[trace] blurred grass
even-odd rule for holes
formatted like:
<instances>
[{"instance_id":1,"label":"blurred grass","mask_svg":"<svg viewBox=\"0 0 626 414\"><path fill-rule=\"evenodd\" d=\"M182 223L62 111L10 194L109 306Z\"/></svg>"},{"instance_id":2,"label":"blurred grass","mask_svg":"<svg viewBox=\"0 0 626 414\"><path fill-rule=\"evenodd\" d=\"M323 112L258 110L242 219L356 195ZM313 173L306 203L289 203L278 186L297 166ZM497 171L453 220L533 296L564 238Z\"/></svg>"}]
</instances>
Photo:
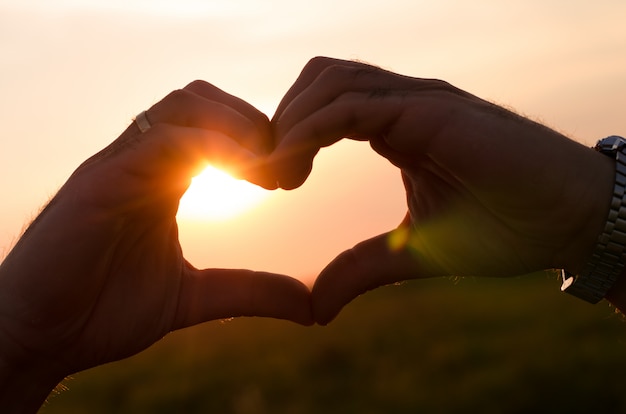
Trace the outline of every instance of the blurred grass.
<instances>
[{"instance_id":1,"label":"blurred grass","mask_svg":"<svg viewBox=\"0 0 626 414\"><path fill-rule=\"evenodd\" d=\"M593 306L559 292L559 281L543 273L516 279L444 279L415 281L370 292L353 302L327 327L301 327L287 322L258 318L246 318L213 322L172 334L139 356L80 373L64 384L70 389L56 396L41 410L41 414L109 413L222 413L245 414L284 413L530 413L626 413L626 324L606 302Z\"/></svg>"}]
</instances>

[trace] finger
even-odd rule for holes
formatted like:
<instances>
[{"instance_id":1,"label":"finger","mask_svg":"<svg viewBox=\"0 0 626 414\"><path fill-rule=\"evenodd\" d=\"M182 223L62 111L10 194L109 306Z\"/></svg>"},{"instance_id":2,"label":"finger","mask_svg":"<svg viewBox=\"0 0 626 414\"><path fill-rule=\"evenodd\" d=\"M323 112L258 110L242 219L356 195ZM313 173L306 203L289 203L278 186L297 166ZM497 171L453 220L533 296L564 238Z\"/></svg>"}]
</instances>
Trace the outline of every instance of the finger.
<instances>
[{"instance_id":1,"label":"finger","mask_svg":"<svg viewBox=\"0 0 626 414\"><path fill-rule=\"evenodd\" d=\"M190 91L209 100L218 101L234 109L252 121L259 126L268 127L268 117L252 105L240 98L230 94L215 86L207 82L199 80L196 80L187 85L184 90Z\"/></svg>"},{"instance_id":2,"label":"finger","mask_svg":"<svg viewBox=\"0 0 626 414\"><path fill-rule=\"evenodd\" d=\"M199 80L197 80L187 85L184 90L190 91L209 100L220 102L230 107L251 121L254 126L260 133L262 140L248 143L242 141L242 145L249 146L251 150L258 154L266 154L273 150L273 139L269 120L267 116L252 105L242 99L230 94L207 82Z\"/></svg>"},{"instance_id":3,"label":"finger","mask_svg":"<svg viewBox=\"0 0 626 414\"><path fill-rule=\"evenodd\" d=\"M295 82L284 96L279 105L273 117L274 120L279 120L285 109L289 106L291 102L314 82L320 74L329 67L338 65L355 66L361 65L360 63L324 57L315 57L308 62L305 66Z\"/></svg>"},{"instance_id":4,"label":"finger","mask_svg":"<svg viewBox=\"0 0 626 414\"><path fill-rule=\"evenodd\" d=\"M356 66L360 65L358 63L323 57L317 57L310 60L304 68L296 81L282 99L275 113L272 121L273 137L273 142L274 148L281 140L277 135L279 121L284 111L291 103L302 92L310 86L326 68L336 65ZM267 189L274 189L279 186L277 177L271 166L271 162L266 162L257 169L251 176L251 181ZM299 175L307 176L311 166L304 165L302 170L305 171ZM285 126L288 124L284 123L281 125Z\"/></svg>"},{"instance_id":5,"label":"finger","mask_svg":"<svg viewBox=\"0 0 626 414\"><path fill-rule=\"evenodd\" d=\"M229 136L217 131L163 124L157 124L144 133L125 140L119 139L85 162L78 170L90 170L89 180L96 183L94 188L106 188L114 186L120 203L127 199L150 200L163 196L178 200L189 186L192 177L196 175L209 163L219 166L228 165L231 171L240 172L243 176L246 170L257 162L257 156L239 144Z\"/></svg>"},{"instance_id":6,"label":"finger","mask_svg":"<svg viewBox=\"0 0 626 414\"><path fill-rule=\"evenodd\" d=\"M307 68L303 71L302 80L298 80L287 94L272 120L275 138L278 144L283 136L295 125L303 119L347 93L363 92L366 97L383 97L390 92L406 89L417 80L384 70L378 67L361 63L332 60L323 58L311 62Z\"/></svg>"},{"instance_id":7,"label":"finger","mask_svg":"<svg viewBox=\"0 0 626 414\"><path fill-rule=\"evenodd\" d=\"M428 80L412 78L386 71L376 67L355 62L346 62L322 59L309 65L287 95L272 121L277 147L268 160L268 169L280 183L281 188L291 189L301 185L310 172L313 159L321 147L330 145L344 137L363 140L373 140L387 135L407 108L407 96L419 89L429 90L438 84Z\"/></svg>"},{"instance_id":8,"label":"finger","mask_svg":"<svg viewBox=\"0 0 626 414\"><path fill-rule=\"evenodd\" d=\"M198 270L190 268L183 278L179 296L179 306L174 329L178 329L212 320L242 316L261 316L288 320L305 325L313 324L310 302L310 291L306 286L297 280L284 275L246 270L238 270L218 269Z\"/></svg>"},{"instance_id":9,"label":"finger","mask_svg":"<svg viewBox=\"0 0 626 414\"><path fill-rule=\"evenodd\" d=\"M344 306L363 293L381 286L425 276L419 264L419 259L408 250L401 248L403 240L393 240L404 235L393 232L383 234L363 242L337 256L320 274L316 281L312 290L312 304L314 320L318 323L324 325L332 321Z\"/></svg>"},{"instance_id":10,"label":"finger","mask_svg":"<svg viewBox=\"0 0 626 414\"><path fill-rule=\"evenodd\" d=\"M272 154L267 158L268 168L284 190L298 187L305 181L311 170L314 158L321 148L328 146L344 138L377 140L385 136L389 131L404 109L402 97L388 96L383 99L370 100L367 93L361 92L356 92L343 95L329 104L306 117L288 131Z\"/></svg>"},{"instance_id":11,"label":"finger","mask_svg":"<svg viewBox=\"0 0 626 414\"><path fill-rule=\"evenodd\" d=\"M233 138L241 145L258 154L266 154L273 149L273 140L268 118L249 104L205 82L195 81L184 88L172 92L162 100L151 107L146 114L148 120L153 126L160 123L166 123L181 126L198 128L219 131Z\"/></svg>"}]
</instances>

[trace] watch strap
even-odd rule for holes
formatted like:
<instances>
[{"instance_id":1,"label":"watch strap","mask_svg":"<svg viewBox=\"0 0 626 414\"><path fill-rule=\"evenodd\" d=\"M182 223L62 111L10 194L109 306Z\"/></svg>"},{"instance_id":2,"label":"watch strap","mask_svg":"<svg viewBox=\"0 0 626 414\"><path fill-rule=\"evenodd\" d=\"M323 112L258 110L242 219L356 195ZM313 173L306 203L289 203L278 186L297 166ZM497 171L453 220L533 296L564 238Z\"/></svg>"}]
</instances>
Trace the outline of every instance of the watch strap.
<instances>
[{"instance_id":1,"label":"watch strap","mask_svg":"<svg viewBox=\"0 0 626 414\"><path fill-rule=\"evenodd\" d=\"M615 157L616 167L615 182L608 217L603 231L598 240L591 257L579 275L575 275L564 270L562 271L563 283L561 290L594 304L604 298L624 269L624 264L626 257L626 140L616 136L611 136L600 141L596 147L598 151Z\"/></svg>"}]
</instances>

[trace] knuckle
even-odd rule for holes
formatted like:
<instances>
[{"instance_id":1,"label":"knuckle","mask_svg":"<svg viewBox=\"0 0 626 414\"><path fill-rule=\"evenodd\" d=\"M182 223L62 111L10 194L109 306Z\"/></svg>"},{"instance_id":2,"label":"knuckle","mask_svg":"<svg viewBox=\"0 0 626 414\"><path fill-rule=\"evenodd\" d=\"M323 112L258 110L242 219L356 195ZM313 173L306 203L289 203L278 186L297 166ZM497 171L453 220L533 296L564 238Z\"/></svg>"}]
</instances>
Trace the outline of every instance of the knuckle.
<instances>
[{"instance_id":1,"label":"knuckle","mask_svg":"<svg viewBox=\"0 0 626 414\"><path fill-rule=\"evenodd\" d=\"M336 65L330 65L324 68L320 73L317 79L317 81L323 84L328 84L332 88L346 89L351 85L358 76L355 72L359 70L349 66L340 65L334 64Z\"/></svg>"},{"instance_id":2,"label":"knuckle","mask_svg":"<svg viewBox=\"0 0 626 414\"><path fill-rule=\"evenodd\" d=\"M359 73L370 73L374 67L364 64L352 61L348 61L325 57L318 56L313 58L308 62L303 71L304 74L309 75L314 75L320 80L326 81L330 79L339 79L339 81L345 81L357 77Z\"/></svg>"},{"instance_id":3,"label":"knuckle","mask_svg":"<svg viewBox=\"0 0 626 414\"><path fill-rule=\"evenodd\" d=\"M437 93L441 93L447 95L468 95L467 93L449 83L449 82L439 79L425 79L423 81L425 86L418 85L418 89L423 89Z\"/></svg>"},{"instance_id":4,"label":"knuckle","mask_svg":"<svg viewBox=\"0 0 626 414\"><path fill-rule=\"evenodd\" d=\"M209 98L210 97L217 97L221 96L225 94L221 89L210 83L203 80L194 80L182 89L198 95Z\"/></svg>"},{"instance_id":5,"label":"knuckle","mask_svg":"<svg viewBox=\"0 0 626 414\"><path fill-rule=\"evenodd\" d=\"M310 69L315 69L319 70L329 65L334 64L338 61L337 60L332 58L321 56L316 56L309 60L309 61L305 66L305 70Z\"/></svg>"},{"instance_id":6,"label":"knuckle","mask_svg":"<svg viewBox=\"0 0 626 414\"><path fill-rule=\"evenodd\" d=\"M184 89L191 89L193 90L199 88L203 88L211 85L207 82L203 80L198 80L200 79L196 80L195 80L187 84Z\"/></svg>"},{"instance_id":7,"label":"knuckle","mask_svg":"<svg viewBox=\"0 0 626 414\"><path fill-rule=\"evenodd\" d=\"M386 73L383 70L375 66L355 62L351 62L348 64L338 64L328 65L320 75L320 79L334 84L349 85L357 86L359 89L363 86L376 84L381 82L380 76Z\"/></svg>"},{"instance_id":8,"label":"knuckle","mask_svg":"<svg viewBox=\"0 0 626 414\"><path fill-rule=\"evenodd\" d=\"M165 121L169 119L171 114L172 108L177 108L181 106L186 98L187 92L180 89L178 89L171 92L158 102L151 107L148 112L149 119L153 127L156 123Z\"/></svg>"},{"instance_id":9,"label":"knuckle","mask_svg":"<svg viewBox=\"0 0 626 414\"><path fill-rule=\"evenodd\" d=\"M456 88L446 81L439 79L429 79L428 82L429 83L431 88L436 90L449 91L454 91L457 89Z\"/></svg>"},{"instance_id":10,"label":"knuckle","mask_svg":"<svg viewBox=\"0 0 626 414\"><path fill-rule=\"evenodd\" d=\"M162 105L179 105L189 98L190 94L187 90L183 89L176 89L168 94L159 104Z\"/></svg>"}]
</instances>

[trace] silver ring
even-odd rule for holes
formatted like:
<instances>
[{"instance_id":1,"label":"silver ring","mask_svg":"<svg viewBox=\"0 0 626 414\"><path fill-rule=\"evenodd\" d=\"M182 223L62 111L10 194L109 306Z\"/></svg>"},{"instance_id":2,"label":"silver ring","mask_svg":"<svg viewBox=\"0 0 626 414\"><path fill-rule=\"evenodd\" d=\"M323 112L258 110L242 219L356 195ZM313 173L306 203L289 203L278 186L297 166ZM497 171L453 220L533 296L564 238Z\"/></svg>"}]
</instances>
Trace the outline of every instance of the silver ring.
<instances>
[{"instance_id":1,"label":"silver ring","mask_svg":"<svg viewBox=\"0 0 626 414\"><path fill-rule=\"evenodd\" d=\"M146 115L146 111L141 111L134 119L134 121L138 127L141 133L144 133L149 130L152 126L148 120Z\"/></svg>"}]
</instances>

